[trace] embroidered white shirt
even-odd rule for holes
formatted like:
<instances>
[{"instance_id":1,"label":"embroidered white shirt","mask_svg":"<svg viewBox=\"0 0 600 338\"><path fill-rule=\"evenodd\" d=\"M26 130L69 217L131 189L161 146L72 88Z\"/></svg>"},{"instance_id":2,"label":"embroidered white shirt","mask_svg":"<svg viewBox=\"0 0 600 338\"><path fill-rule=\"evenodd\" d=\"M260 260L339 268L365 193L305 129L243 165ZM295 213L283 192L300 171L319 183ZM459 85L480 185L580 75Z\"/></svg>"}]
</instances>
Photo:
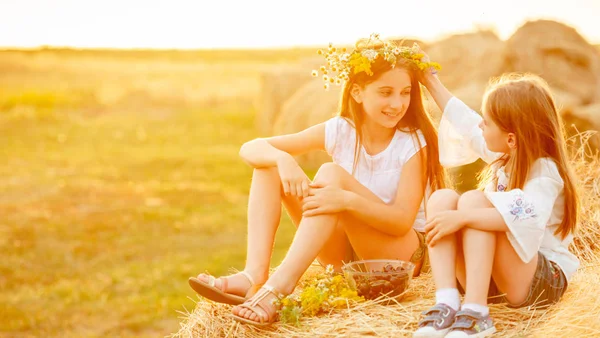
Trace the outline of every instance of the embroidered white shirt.
<instances>
[{"instance_id":1,"label":"embroidered white shirt","mask_svg":"<svg viewBox=\"0 0 600 338\"><path fill-rule=\"evenodd\" d=\"M374 155L369 155L361 145L359 152L359 157L353 175L357 180L380 198L386 205L394 202L404 164L426 144L425 138L419 130L416 134L397 130L386 149ZM328 154L332 156L333 162L345 169L348 173L352 174L355 156L356 131L352 123L344 118L338 116L327 120L325 131L325 147ZM425 220L425 212L424 203L422 200L413 227L418 231L424 232Z\"/></svg>"},{"instance_id":2,"label":"embroidered white shirt","mask_svg":"<svg viewBox=\"0 0 600 338\"><path fill-rule=\"evenodd\" d=\"M496 169L497 187L494 182L487 185L484 190L486 196L503 217L509 229L507 236L514 249L523 262L530 262L538 251L551 261L559 264L568 281L579 267L579 259L567 249L574 239L571 233L564 239L554 233L562 221L564 214L564 182L558 171L556 164L551 158L540 158L533 163L525 186L521 189L505 190L508 185L508 176L503 167ZM446 168L468 164L480 158L490 164L503 154L491 152L486 146L482 131L479 127L482 117L454 96L445 107L439 129L440 161Z\"/></svg>"}]
</instances>

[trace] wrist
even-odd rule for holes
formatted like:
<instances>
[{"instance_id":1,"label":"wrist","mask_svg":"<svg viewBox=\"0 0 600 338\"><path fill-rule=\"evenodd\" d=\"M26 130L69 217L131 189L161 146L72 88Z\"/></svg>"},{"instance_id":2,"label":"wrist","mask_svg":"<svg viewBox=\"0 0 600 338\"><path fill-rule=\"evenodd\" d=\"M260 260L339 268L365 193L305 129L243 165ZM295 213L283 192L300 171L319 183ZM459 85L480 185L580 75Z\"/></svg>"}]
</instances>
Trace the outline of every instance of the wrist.
<instances>
[{"instance_id":1,"label":"wrist","mask_svg":"<svg viewBox=\"0 0 600 338\"><path fill-rule=\"evenodd\" d=\"M280 151L280 152L276 158L276 166L279 167L284 163L291 161L289 160L294 160L294 159L289 153L282 151Z\"/></svg>"},{"instance_id":2,"label":"wrist","mask_svg":"<svg viewBox=\"0 0 600 338\"><path fill-rule=\"evenodd\" d=\"M468 226L472 221L472 213L470 212L466 212L466 210L462 209L464 210L457 210L457 211L459 214L460 223L463 228Z\"/></svg>"},{"instance_id":3,"label":"wrist","mask_svg":"<svg viewBox=\"0 0 600 338\"><path fill-rule=\"evenodd\" d=\"M427 70L425 71L424 72L423 79L424 84L427 89L431 91L439 82L439 78L438 78L437 74L433 74Z\"/></svg>"}]
</instances>

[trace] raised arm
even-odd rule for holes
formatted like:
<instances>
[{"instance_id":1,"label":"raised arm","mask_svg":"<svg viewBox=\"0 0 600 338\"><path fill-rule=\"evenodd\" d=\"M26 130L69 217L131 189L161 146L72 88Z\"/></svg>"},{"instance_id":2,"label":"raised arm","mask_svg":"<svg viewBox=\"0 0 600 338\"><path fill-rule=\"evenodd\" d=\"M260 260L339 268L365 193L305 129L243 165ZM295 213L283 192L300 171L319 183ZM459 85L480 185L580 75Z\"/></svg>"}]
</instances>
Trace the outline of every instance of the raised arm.
<instances>
[{"instance_id":1,"label":"raised arm","mask_svg":"<svg viewBox=\"0 0 600 338\"><path fill-rule=\"evenodd\" d=\"M442 112L445 110L447 104L453 96L451 92L445 87L436 74L432 74L429 70L425 70L422 75L421 81L427 89Z\"/></svg>"},{"instance_id":2,"label":"raised arm","mask_svg":"<svg viewBox=\"0 0 600 338\"><path fill-rule=\"evenodd\" d=\"M483 119L480 115L459 99L453 96L451 92L445 87L436 74L433 74L429 69L422 72L419 80L427 89L442 112L442 116L438 130L438 134L440 150L440 161L443 166L448 167L454 167L469 164L480 158L489 164L499 158L503 154L493 152L488 149L481 129L479 125ZM428 56L421 50L424 55L423 60L428 61Z\"/></svg>"}]
</instances>

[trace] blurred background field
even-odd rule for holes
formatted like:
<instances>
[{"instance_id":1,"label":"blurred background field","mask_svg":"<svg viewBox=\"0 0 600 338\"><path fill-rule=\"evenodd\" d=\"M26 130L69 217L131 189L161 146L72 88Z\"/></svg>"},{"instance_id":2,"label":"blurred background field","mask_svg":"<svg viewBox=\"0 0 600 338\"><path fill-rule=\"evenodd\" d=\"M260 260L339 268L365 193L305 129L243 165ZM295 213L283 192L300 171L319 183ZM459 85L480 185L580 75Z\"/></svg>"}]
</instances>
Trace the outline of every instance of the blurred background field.
<instances>
[{"instance_id":1,"label":"blurred background field","mask_svg":"<svg viewBox=\"0 0 600 338\"><path fill-rule=\"evenodd\" d=\"M243 142L256 136L252 100L259 89L259 73L265 66L292 60L303 52L272 53L145 51L83 51L46 49L31 51L0 51L0 258L0 335L8 337L31 336L162 336L178 330L178 311L195 307L186 278L206 270L219 274L226 273L229 266L241 267L245 253L245 210L251 170L238 159L237 152ZM291 224L285 222L274 255L278 260L292 234Z\"/></svg>"},{"instance_id":2,"label":"blurred background field","mask_svg":"<svg viewBox=\"0 0 600 338\"><path fill-rule=\"evenodd\" d=\"M0 58L0 337L48 337L163 336L177 331L184 312L193 310L197 298L187 284L187 277L206 271L218 275L227 273L230 267L242 268L245 257L245 216L251 169L238 158L239 145L251 138L285 132L325 119L335 112L335 91L325 95L310 79L315 49L178 51L174 50L84 50L45 48L29 50L2 50ZM559 67L561 77L580 78L598 86L587 90L557 81L551 83L562 95L565 117L582 129L596 129L600 116L600 67L600 48L571 38L558 47L541 46L540 50L550 50L548 67ZM477 65L492 64L487 53L501 47L489 32L479 32L425 45L447 69L442 75L476 109L483 80L508 67L518 68L518 58L503 58L496 68L483 68ZM273 265L279 263L293 235L293 227L284 214L275 249ZM457 53L475 41L484 47L469 62L472 73L460 73L465 64ZM325 159L321 156L300 159L310 173ZM457 172L455 176L466 188L465 176ZM577 54L560 52L577 49Z\"/></svg>"}]
</instances>

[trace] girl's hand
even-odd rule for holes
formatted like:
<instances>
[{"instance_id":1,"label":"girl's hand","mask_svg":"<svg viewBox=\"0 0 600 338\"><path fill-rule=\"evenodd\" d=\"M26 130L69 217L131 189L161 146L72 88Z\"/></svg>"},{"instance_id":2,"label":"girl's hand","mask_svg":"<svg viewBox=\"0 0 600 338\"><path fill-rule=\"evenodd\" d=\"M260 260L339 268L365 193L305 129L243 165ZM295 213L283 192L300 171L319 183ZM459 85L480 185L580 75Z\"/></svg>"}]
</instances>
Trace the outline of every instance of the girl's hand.
<instances>
[{"instance_id":1,"label":"girl's hand","mask_svg":"<svg viewBox=\"0 0 600 338\"><path fill-rule=\"evenodd\" d=\"M432 68L429 68L422 71L423 72L418 72L418 79L421 83L427 87L427 84L431 82L433 79L437 78L437 70L436 70ZM423 57L421 58L421 62L430 62L430 59L428 55L423 51L419 45L415 42L413 45L413 48L417 49L419 54L423 54Z\"/></svg>"},{"instance_id":2,"label":"girl's hand","mask_svg":"<svg viewBox=\"0 0 600 338\"><path fill-rule=\"evenodd\" d=\"M446 236L451 235L463 228L466 224L464 215L459 210L450 210L446 211L443 211L437 214L427 221L425 228L426 236L426 241L428 245L433 246L440 240Z\"/></svg>"},{"instance_id":3,"label":"girl's hand","mask_svg":"<svg viewBox=\"0 0 600 338\"><path fill-rule=\"evenodd\" d=\"M347 202L347 191L345 191L340 188L332 186L325 186L311 183L308 197L304 198L303 203L303 217L307 217L325 214L337 213L346 210Z\"/></svg>"},{"instance_id":4,"label":"girl's hand","mask_svg":"<svg viewBox=\"0 0 600 338\"><path fill-rule=\"evenodd\" d=\"M286 153L277 162L277 166L285 196L296 196L300 198L308 197L310 180L292 156Z\"/></svg>"}]
</instances>

